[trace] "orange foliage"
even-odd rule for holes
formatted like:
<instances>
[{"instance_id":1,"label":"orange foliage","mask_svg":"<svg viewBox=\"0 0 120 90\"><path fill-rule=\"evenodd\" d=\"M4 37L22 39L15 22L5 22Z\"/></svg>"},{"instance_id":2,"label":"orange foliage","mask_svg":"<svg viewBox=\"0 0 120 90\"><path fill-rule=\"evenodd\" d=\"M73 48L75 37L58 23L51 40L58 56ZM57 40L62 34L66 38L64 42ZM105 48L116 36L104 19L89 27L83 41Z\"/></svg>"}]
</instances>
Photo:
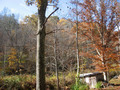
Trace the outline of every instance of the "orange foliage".
<instances>
[{"instance_id":1,"label":"orange foliage","mask_svg":"<svg viewBox=\"0 0 120 90\"><path fill-rule=\"evenodd\" d=\"M116 49L117 45L118 38L117 35L118 37L118 32L114 32L111 30L110 32L108 29L104 35L104 45L102 42L101 38L99 34L99 32L97 32L97 28L98 28L100 27L95 28L97 27L93 24L93 26L92 26L91 22L89 26L88 24L89 27L87 27L86 23L84 27L83 25L82 31L83 29L83 37L88 38L86 39L91 41L91 43L89 43L89 46L91 50L90 50L86 53L87 52L82 53L82 55L92 59L93 63L93 65L97 66L96 67L96 71L108 71L112 69L112 70L115 69L113 70L119 69L119 62L118 58L119 56ZM107 34L111 33L110 34L110 35ZM87 31L84 31L85 30Z\"/></svg>"},{"instance_id":2,"label":"orange foliage","mask_svg":"<svg viewBox=\"0 0 120 90\"><path fill-rule=\"evenodd\" d=\"M80 38L85 38L86 42L88 41L87 46L89 46L88 50L87 51L83 50L80 54L81 55L92 59L93 63L96 67L96 70L103 71L108 71L118 69L120 69L119 66L120 63L119 58L120 57L119 52L116 48L118 47L118 31L115 31L115 27L117 26L119 18L120 18L116 12L117 10L117 0L109 1L109 3L108 4L108 0L100 0L99 4L98 2L94 0L85 0L82 2L73 2L73 3L78 5L81 8L80 11L77 12L80 13L80 18L82 22L79 23ZM74 25L73 30L75 30L75 26ZM85 46L84 50L86 48ZM108 11L109 9L109 13ZM99 5L99 8L98 6Z\"/></svg>"},{"instance_id":3,"label":"orange foliage","mask_svg":"<svg viewBox=\"0 0 120 90\"><path fill-rule=\"evenodd\" d=\"M15 48L11 48L10 56L9 54L8 57L9 67L12 69L16 69L18 64L17 53L16 49Z\"/></svg>"}]
</instances>

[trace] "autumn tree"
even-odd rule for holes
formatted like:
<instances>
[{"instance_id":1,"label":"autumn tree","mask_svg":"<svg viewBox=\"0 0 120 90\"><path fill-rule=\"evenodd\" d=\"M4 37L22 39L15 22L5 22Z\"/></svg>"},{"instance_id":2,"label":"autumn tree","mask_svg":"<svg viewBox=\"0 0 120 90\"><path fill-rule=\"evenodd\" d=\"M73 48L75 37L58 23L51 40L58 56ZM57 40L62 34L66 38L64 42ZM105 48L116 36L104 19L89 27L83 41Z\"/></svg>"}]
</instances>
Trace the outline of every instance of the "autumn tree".
<instances>
[{"instance_id":1,"label":"autumn tree","mask_svg":"<svg viewBox=\"0 0 120 90\"><path fill-rule=\"evenodd\" d=\"M1 57L1 62L4 62L2 63L3 67L3 72L5 73L6 64L7 60L7 55L5 55L9 52L9 48L7 47L14 47L16 44L17 40L16 35L17 37L16 33L18 29L19 25L18 24L17 19L16 19L14 14L7 14L8 10L7 8L5 11L5 13L1 14L0 17L0 39L1 37L0 42L0 50L2 53L2 57L1 55L2 59Z\"/></svg>"},{"instance_id":2,"label":"autumn tree","mask_svg":"<svg viewBox=\"0 0 120 90\"><path fill-rule=\"evenodd\" d=\"M36 90L45 90L45 39L46 33L45 28L45 24L47 21L47 20L52 14L53 13L58 9L58 8L53 12L48 16L48 18L47 18L45 17L46 9L48 5L48 3L54 3L58 1L56 0L27 0L26 3L27 1L28 5L30 5L34 3L37 5L38 9L38 23L37 38L37 50L36 54L37 52L36 57Z\"/></svg>"},{"instance_id":3,"label":"autumn tree","mask_svg":"<svg viewBox=\"0 0 120 90\"><path fill-rule=\"evenodd\" d=\"M37 24L38 18L38 14L36 13L34 14L33 14L30 16L25 16L24 20L24 24L25 22L28 26L29 24L29 28L30 26L33 30L37 30L38 22Z\"/></svg>"},{"instance_id":4,"label":"autumn tree","mask_svg":"<svg viewBox=\"0 0 120 90\"><path fill-rule=\"evenodd\" d=\"M31 25L33 24L30 24L24 21L22 21L22 23L21 21L19 25L20 29L19 27L17 34L17 39L19 42L17 43L18 49L18 55L21 62L24 62L23 66L25 66L21 68L23 68L22 74L23 73L25 69L27 74L28 72L29 74L31 73L35 73L35 58L36 44L36 38L35 34L36 32L34 26Z\"/></svg>"},{"instance_id":5,"label":"autumn tree","mask_svg":"<svg viewBox=\"0 0 120 90\"><path fill-rule=\"evenodd\" d=\"M78 37L78 13L79 15L78 10L78 3L77 5L78 1L79 0L74 0L72 1L72 5L73 4L75 5L75 9L74 7L73 13L75 17L75 28L76 26L75 30L76 38L75 36L76 40L76 52L77 66L77 79L79 77L80 69L80 61L79 52L80 54L79 50ZM77 3L73 3L73 2L75 2Z\"/></svg>"},{"instance_id":6,"label":"autumn tree","mask_svg":"<svg viewBox=\"0 0 120 90\"><path fill-rule=\"evenodd\" d=\"M17 57L17 52L15 48L11 48L11 51L9 55L8 56L8 62L9 70L13 70L14 73L19 71L19 59Z\"/></svg>"},{"instance_id":7,"label":"autumn tree","mask_svg":"<svg viewBox=\"0 0 120 90\"><path fill-rule=\"evenodd\" d=\"M95 64L97 70L102 71L104 76L104 80L107 80L107 72L112 69L118 68L119 67L118 64L119 63L117 57L118 57L116 48L118 39L117 36L118 32L116 31L115 30L116 25L117 27L119 17L118 12L116 12L118 9L118 1L116 0L86 0L82 2L72 2L78 4L80 7L79 15L81 22L85 22L87 25L84 24L78 27L82 29L83 36L87 38L90 42L91 50L90 48L89 53L83 55L87 56L92 59L94 64Z\"/></svg>"}]
</instances>

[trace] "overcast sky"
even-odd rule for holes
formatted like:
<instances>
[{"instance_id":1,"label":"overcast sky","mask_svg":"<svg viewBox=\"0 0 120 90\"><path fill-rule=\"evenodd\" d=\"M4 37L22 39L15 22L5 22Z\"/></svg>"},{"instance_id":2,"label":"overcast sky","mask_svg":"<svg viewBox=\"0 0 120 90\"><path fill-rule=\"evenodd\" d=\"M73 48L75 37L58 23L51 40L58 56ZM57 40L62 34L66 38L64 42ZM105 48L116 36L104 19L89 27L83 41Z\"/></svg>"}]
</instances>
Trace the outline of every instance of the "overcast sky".
<instances>
[{"instance_id":1,"label":"overcast sky","mask_svg":"<svg viewBox=\"0 0 120 90\"><path fill-rule=\"evenodd\" d=\"M25 16L33 14L37 12L37 7L35 5L29 6L26 5L25 0L0 0L0 13L3 13L3 9L6 8L7 8L11 11L8 13L14 13L17 17L17 18L19 21L23 19ZM58 5L60 9L53 15L56 15L62 18L63 17L67 17L70 11L70 9L66 7L70 7L70 1L72 0L59 0L59 5ZM46 17L47 16L56 8L54 8L51 6L50 5L47 9Z\"/></svg>"}]
</instances>

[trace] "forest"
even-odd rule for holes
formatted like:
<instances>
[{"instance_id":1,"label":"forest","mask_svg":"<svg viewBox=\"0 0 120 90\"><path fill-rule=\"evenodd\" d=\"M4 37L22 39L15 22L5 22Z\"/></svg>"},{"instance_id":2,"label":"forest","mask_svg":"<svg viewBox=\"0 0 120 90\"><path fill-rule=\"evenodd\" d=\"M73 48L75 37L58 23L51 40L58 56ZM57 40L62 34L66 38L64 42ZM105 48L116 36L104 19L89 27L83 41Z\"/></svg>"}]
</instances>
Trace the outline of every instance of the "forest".
<instances>
[{"instance_id":1,"label":"forest","mask_svg":"<svg viewBox=\"0 0 120 90\"><path fill-rule=\"evenodd\" d=\"M104 90L120 90L120 29L119 31L120 25L120 4L119 0L72 0L67 3L71 3L71 6L66 7L70 9L71 17L69 18L60 17L53 14L60 8L58 7L59 0L25 0L28 6L35 4L39 11L31 15L25 16L22 21L19 22L14 13L7 14L7 10L0 14L0 90L99 90L97 89ZM81 75L89 74L91 73L102 73L103 81L97 81L94 89L89 86L91 85L85 82L86 76L80 78ZM49 4L53 5L54 10L49 16L45 16L46 11Z\"/></svg>"}]
</instances>

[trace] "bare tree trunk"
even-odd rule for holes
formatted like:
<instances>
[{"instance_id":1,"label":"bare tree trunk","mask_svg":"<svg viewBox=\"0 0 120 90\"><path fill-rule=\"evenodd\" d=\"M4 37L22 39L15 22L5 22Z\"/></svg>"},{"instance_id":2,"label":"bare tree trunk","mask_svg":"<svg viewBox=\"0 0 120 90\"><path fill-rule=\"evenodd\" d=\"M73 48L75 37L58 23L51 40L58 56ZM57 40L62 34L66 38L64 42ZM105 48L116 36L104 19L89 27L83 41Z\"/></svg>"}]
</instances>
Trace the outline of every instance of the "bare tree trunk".
<instances>
[{"instance_id":1,"label":"bare tree trunk","mask_svg":"<svg viewBox=\"0 0 120 90\"><path fill-rule=\"evenodd\" d=\"M76 49L77 61L77 78L80 72L80 67L79 64L80 66L79 61L79 54L78 41L78 10L77 12L78 8L77 3L76 6ZM75 1L78 2L78 0Z\"/></svg>"},{"instance_id":2,"label":"bare tree trunk","mask_svg":"<svg viewBox=\"0 0 120 90\"><path fill-rule=\"evenodd\" d=\"M37 52L36 57L36 90L45 90L46 89L45 80L45 35L46 37L45 28L45 23L44 25L45 19L45 15L47 4L47 0L42 0L39 8L38 9L38 32L40 32L37 36L37 50L36 54Z\"/></svg>"},{"instance_id":3,"label":"bare tree trunk","mask_svg":"<svg viewBox=\"0 0 120 90\"><path fill-rule=\"evenodd\" d=\"M103 20L104 19L102 15L101 23L102 21L102 30L101 35L102 33L102 39L101 37L102 41L102 46L105 51L105 47L104 44L105 46L104 37L104 32L105 30ZM104 59L105 55L104 57L104 51L102 51L102 63L104 67L106 67L105 64L105 57ZM107 72L105 71L103 72L104 80L107 81Z\"/></svg>"},{"instance_id":4,"label":"bare tree trunk","mask_svg":"<svg viewBox=\"0 0 120 90\"><path fill-rule=\"evenodd\" d=\"M55 29L54 38L54 52L55 58L56 70L57 83L57 90L59 90L59 82L58 71L58 67L57 54L57 47L56 49L57 46L56 37L57 39L56 35L56 31Z\"/></svg>"},{"instance_id":5,"label":"bare tree trunk","mask_svg":"<svg viewBox=\"0 0 120 90\"><path fill-rule=\"evenodd\" d=\"M119 50L120 46L120 33L119 26L117 24L118 32L118 56L120 55L119 54L120 48ZM120 60L120 57L117 58L119 59L117 60Z\"/></svg>"},{"instance_id":6,"label":"bare tree trunk","mask_svg":"<svg viewBox=\"0 0 120 90\"><path fill-rule=\"evenodd\" d=\"M4 76L5 74L5 68L6 56L6 46L5 44L3 51L3 55L4 59L3 57L4 61Z\"/></svg>"},{"instance_id":7,"label":"bare tree trunk","mask_svg":"<svg viewBox=\"0 0 120 90\"><path fill-rule=\"evenodd\" d=\"M105 72L103 72L104 80L107 81L107 73Z\"/></svg>"},{"instance_id":8,"label":"bare tree trunk","mask_svg":"<svg viewBox=\"0 0 120 90\"><path fill-rule=\"evenodd\" d=\"M102 28L102 46L105 50L104 43L104 32ZM105 61L104 56L104 52L103 50L102 57L102 63L105 68L106 66L105 67L105 63L104 59ZM104 80L107 81L107 72L105 71L103 72Z\"/></svg>"}]
</instances>

